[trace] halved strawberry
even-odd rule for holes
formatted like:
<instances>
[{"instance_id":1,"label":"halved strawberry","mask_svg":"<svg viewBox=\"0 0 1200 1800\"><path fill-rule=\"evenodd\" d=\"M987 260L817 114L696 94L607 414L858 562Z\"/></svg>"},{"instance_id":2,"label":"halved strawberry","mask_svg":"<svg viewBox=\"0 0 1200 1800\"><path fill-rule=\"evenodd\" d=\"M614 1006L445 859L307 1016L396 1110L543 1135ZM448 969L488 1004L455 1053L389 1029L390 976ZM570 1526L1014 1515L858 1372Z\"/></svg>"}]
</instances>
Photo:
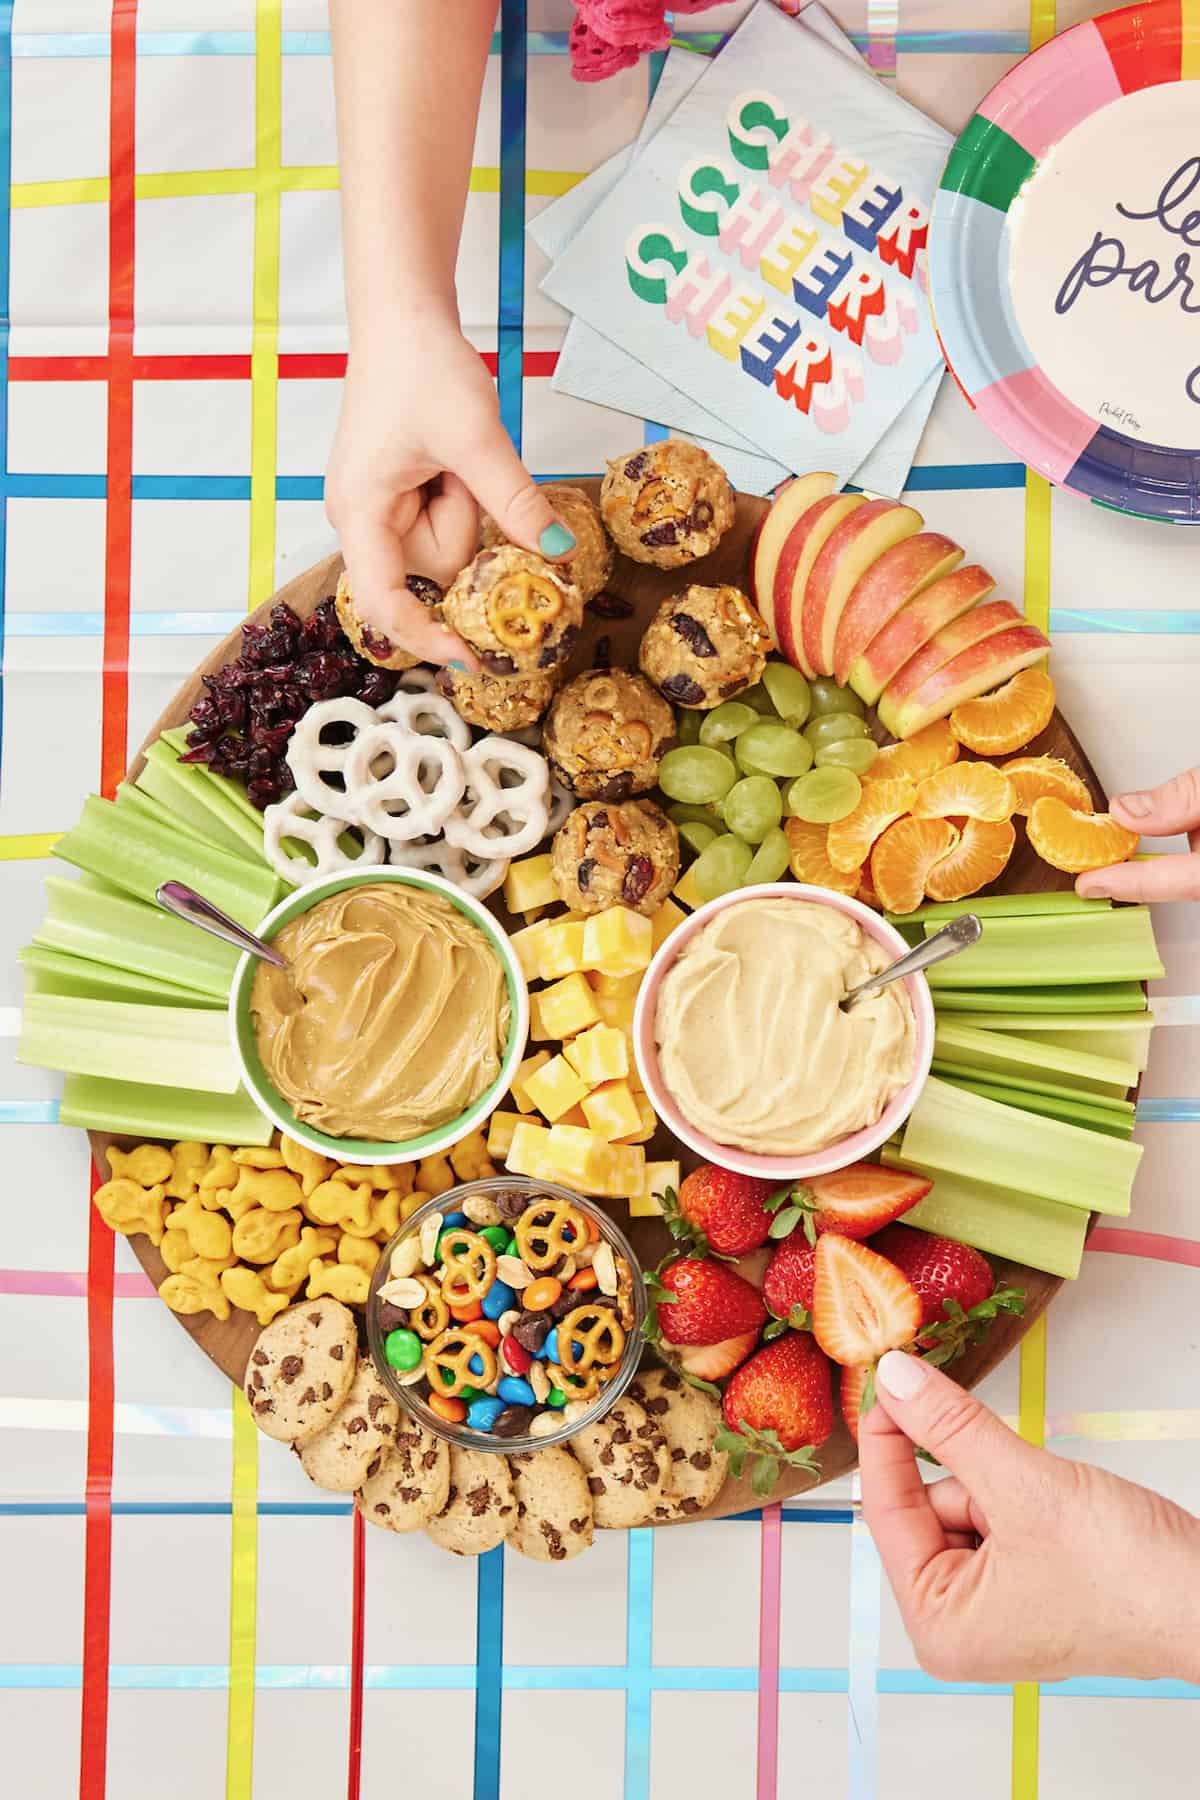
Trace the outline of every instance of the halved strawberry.
<instances>
[{"instance_id":1,"label":"halved strawberry","mask_svg":"<svg viewBox=\"0 0 1200 1800\"><path fill-rule=\"evenodd\" d=\"M829 1364L808 1333L790 1332L761 1349L738 1369L726 1388L722 1409L729 1429L716 1434L716 1447L729 1453L731 1472L739 1477L747 1454L755 1458L751 1484L755 1494L763 1498L772 1490L780 1464L819 1474L813 1453L829 1437L833 1423L831 1376Z\"/></svg>"},{"instance_id":2,"label":"halved strawberry","mask_svg":"<svg viewBox=\"0 0 1200 1800\"><path fill-rule=\"evenodd\" d=\"M813 1245L824 1232L856 1239L866 1239L911 1209L930 1191L933 1182L925 1177L863 1161L835 1172L813 1178L803 1185L777 1191L768 1204L776 1216L770 1228L771 1237L784 1238L802 1222L805 1235Z\"/></svg>"},{"instance_id":3,"label":"halved strawberry","mask_svg":"<svg viewBox=\"0 0 1200 1800\"><path fill-rule=\"evenodd\" d=\"M874 1397L874 1367L869 1365L845 1365L840 1369L839 1402L841 1413L852 1438L857 1444L859 1433L859 1421L863 1412L869 1409Z\"/></svg>"},{"instance_id":4,"label":"halved strawberry","mask_svg":"<svg viewBox=\"0 0 1200 1800\"><path fill-rule=\"evenodd\" d=\"M921 1325L921 1301L911 1285L895 1265L857 1241L829 1232L819 1238L816 1251L813 1332L819 1345L833 1360L843 1365L873 1363L887 1350L913 1342Z\"/></svg>"},{"instance_id":5,"label":"halved strawberry","mask_svg":"<svg viewBox=\"0 0 1200 1800\"><path fill-rule=\"evenodd\" d=\"M717 1383L726 1379L753 1353L759 1341L759 1333L755 1330L734 1336L712 1345L702 1346L676 1346L662 1339L660 1347L664 1355L675 1362L692 1382L704 1385Z\"/></svg>"},{"instance_id":6,"label":"halved strawberry","mask_svg":"<svg viewBox=\"0 0 1200 1800\"><path fill-rule=\"evenodd\" d=\"M758 1332L767 1321L767 1310L758 1291L723 1262L706 1258L676 1257L645 1277L650 1306L645 1336L653 1342L660 1333L679 1345L713 1345L752 1330Z\"/></svg>"},{"instance_id":7,"label":"halved strawberry","mask_svg":"<svg viewBox=\"0 0 1200 1800\"><path fill-rule=\"evenodd\" d=\"M772 1219L765 1207L773 1192L773 1184L705 1163L684 1177L677 1193L668 1187L664 1199L664 1217L673 1237L691 1254L704 1255L710 1253L734 1259L765 1244Z\"/></svg>"}]
</instances>

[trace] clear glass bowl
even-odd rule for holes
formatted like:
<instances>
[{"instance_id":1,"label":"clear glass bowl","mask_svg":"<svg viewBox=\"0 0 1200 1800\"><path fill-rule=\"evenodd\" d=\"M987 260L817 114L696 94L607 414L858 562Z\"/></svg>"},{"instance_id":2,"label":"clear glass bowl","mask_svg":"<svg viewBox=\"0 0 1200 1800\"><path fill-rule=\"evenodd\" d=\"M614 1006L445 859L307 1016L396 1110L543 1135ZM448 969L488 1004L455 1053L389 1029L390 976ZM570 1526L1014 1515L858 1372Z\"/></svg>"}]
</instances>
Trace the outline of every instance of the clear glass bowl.
<instances>
[{"instance_id":1,"label":"clear glass bowl","mask_svg":"<svg viewBox=\"0 0 1200 1800\"><path fill-rule=\"evenodd\" d=\"M628 1387L639 1367L643 1348L642 1328L646 1313L645 1289L639 1262L626 1236L597 1203L555 1184L518 1176L500 1175L462 1184L426 1202L406 1221L381 1252L370 1286L366 1317L370 1350L384 1385L408 1413L428 1431L463 1448L508 1455L526 1453L565 1443L584 1427L603 1417ZM446 1214L461 1210L464 1201L475 1195L494 1197L503 1192L520 1192L531 1199L542 1194L569 1203L594 1221L616 1255L625 1259L633 1273L634 1324L627 1329L623 1356L614 1374L582 1415L549 1434L502 1437L441 1419L421 1398L416 1384L405 1386L384 1355L385 1332L379 1326L379 1290L390 1278L391 1255L400 1244L418 1234L425 1219L435 1212ZM589 1297L581 1293L580 1305Z\"/></svg>"}]
</instances>

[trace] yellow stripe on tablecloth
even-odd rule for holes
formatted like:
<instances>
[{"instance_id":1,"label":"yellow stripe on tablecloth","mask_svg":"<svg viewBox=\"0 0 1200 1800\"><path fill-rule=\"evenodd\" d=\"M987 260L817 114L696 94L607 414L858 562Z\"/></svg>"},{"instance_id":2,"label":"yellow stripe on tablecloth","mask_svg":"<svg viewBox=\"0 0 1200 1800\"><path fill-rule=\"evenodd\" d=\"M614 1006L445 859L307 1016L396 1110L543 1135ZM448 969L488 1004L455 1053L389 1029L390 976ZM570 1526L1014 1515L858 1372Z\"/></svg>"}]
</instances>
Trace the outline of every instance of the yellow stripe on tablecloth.
<instances>
[{"instance_id":1,"label":"yellow stripe on tablecloth","mask_svg":"<svg viewBox=\"0 0 1200 1800\"><path fill-rule=\"evenodd\" d=\"M1050 607L1051 525L1051 486L1045 478L1027 468L1025 484L1025 538L1024 611L1026 619L1048 636Z\"/></svg>"},{"instance_id":2,"label":"yellow stripe on tablecloth","mask_svg":"<svg viewBox=\"0 0 1200 1800\"><path fill-rule=\"evenodd\" d=\"M1055 35L1057 30L1056 13L1056 0L1030 0L1030 51L1036 50Z\"/></svg>"},{"instance_id":3,"label":"yellow stripe on tablecloth","mask_svg":"<svg viewBox=\"0 0 1200 1800\"><path fill-rule=\"evenodd\" d=\"M54 847L63 835L61 831L41 834L23 834L0 836L0 861L40 860L51 855Z\"/></svg>"},{"instance_id":4,"label":"yellow stripe on tablecloth","mask_svg":"<svg viewBox=\"0 0 1200 1800\"><path fill-rule=\"evenodd\" d=\"M135 193L139 201L244 194L263 195L269 192L337 191L340 184L337 165L288 165L269 170L250 168L141 172L135 176ZM81 179L10 184L10 205L15 209L25 209L107 203L109 189L108 176ZM585 179L586 170L529 169L526 173L525 193L535 197L558 197ZM478 165L471 171L470 192L499 194L500 174L498 166Z\"/></svg>"},{"instance_id":5,"label":"yellow stripe on tablecloth","mask_svg":"<svg viewBox=\"0 0 1200 1800\"><path fill-rule=\"evenodd\" d=\"M1040 1687L1037 1683L1016 1682L1013 1689L1011 1786L1012 1800L1038 1800ZM1044 1313L1034 1324L1021 1342L1018 1408L1018 1428L1023 1439L1040 1447L1044 1445L1046 1412L1046 1319Z\"/></svg>"},{"instance_id":6,"label":"yellow stripe on tablecloth","mask_svg":"<svg viewBox=\"0 0 1200 1800\"><path fill-rule=\"evenodd\" d=\"M275 563L280 235L280 191L282 48L281 0L256 0L256 154L254 196L253 330L251 356L251 482L249 538L249 604L252 609L268 597L274 589Z\"/></svg>"},{"instance_id":7,"label":"yellow stripe on tablecloth","mask_svg":"<svg viewBox=\"0 0 1200 1800\"><path fill-rule=\"evenodd\" d=\"M107 176L91 178L35 182L13 183L10 187L10 206L14 209L21 209L88 204L106 204L109 196L109 181Z\"/></svg>"},{"instance_id":8,"label":"yellow stripe on tablecloth","mask_svg":"<svg viewBox=\"0 0 1200 1800\"><path fill-rule=\"evenodd\" d=\"M229 1667L227 1724L226 1800L252 1800L256 1649L257 1561L257 1509L258 1437L256 1424L241 1388L234 1387L232 1403L232 1490Z\"/></svg>"},{"instance_id":9,"label":"yellow stripe on tablecloth","mask_svg":"<svg viewBox=\"0 0 1200 1800\"><path fill-rule=\"evenodd\" d=\"M1200 0L1181 0L1181 78L1187 80L1200 80Z\"/></svg>"}]
</instances>

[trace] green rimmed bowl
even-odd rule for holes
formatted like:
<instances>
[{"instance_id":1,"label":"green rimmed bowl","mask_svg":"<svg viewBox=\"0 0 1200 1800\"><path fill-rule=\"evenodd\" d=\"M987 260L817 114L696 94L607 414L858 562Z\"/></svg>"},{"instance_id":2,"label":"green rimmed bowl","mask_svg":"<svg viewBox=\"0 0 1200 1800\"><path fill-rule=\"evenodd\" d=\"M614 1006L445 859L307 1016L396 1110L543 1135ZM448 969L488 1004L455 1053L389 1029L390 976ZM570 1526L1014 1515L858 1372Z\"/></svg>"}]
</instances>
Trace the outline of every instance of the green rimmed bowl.
<instances>
[{"instance_id":1,"label":"green rimmed bowl","mask_svg":"<svg viewBox=\"0 0 1200 1800\"><path fill-rule=\"evenodd\" d=\"M301 1121L268 1079L260 1057L250 1007L251 992L258 959L246 953L239 959L231 986L228 1013L232 1046L246 1091L263 1114L284 1134L321 1155L346 1163L367 1165L409 1162L441 1152L483 1124L508 1091L526 1046L528 1031L528 994L525 979L505 931L483 905L437 874L386 865L312 881L278 904L256 928L256 935L269 942L281 928L323 900L348 889L386 883L440 894L482 932L504 969L510 1009L509 1035L498 1076L468 1110L419 1136L397 1143L328 1135Z\"/></svg>"}]
</instances>

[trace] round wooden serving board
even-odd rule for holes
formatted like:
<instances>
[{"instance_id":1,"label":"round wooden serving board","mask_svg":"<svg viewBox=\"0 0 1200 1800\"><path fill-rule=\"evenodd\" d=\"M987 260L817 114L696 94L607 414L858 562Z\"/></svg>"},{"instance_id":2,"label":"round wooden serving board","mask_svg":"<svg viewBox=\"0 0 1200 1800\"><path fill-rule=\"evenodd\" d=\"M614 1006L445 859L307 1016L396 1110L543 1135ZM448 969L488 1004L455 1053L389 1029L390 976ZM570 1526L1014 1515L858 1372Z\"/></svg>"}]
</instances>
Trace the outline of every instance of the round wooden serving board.
<instances>
[{"instance_id":1,"label":"round wooden serving board","mask_svg":"<svg viewBox=\"0 0 1200 1800\"><path fill-rule=\"evenodd\" d=\"M755 532L768 507L764 499L740 494L733 526L713 554L681 571L662 571L618 556L608 591L633 605L627 618L605 618L589 608L570 674L579 672L602 660L636 668L639 637L661 600L688 584L749 586L749 560ZM1015 1347L1061 1286L1060 1278L992 1258L999 1279L1024 1289L1027 1302L1022 1317L1001 1314L984 1338L955 1367L954 1376L970 1388L996 1367ZM178 1323L232 1380L239 1383L259 1329L252 1315L236 1310L224 1324L208 1314L178 1317ZM281 599L303 618L334 590L341 558L332 556L291 581L259 609L256 619ZM1071 878L1045 866L1028 845L1018 820L1018 844L997 890L1017 892L1046 891L1071 886ZM237 655L241 629L234 630L183 685L145 739L151 743L163 730L184 723L201 690L201 678ZM1086 781L1099 809L1107 803L1091 765L1066 721L1056 712L1048 728L1022 754L1053 754L1070 764ZM628 1232L644 1267L655 1267L671 1245L666 1228L655 1219L628 1219L623 1202L602 1202ZM839 1417L834 1433L820 1452L823 1482L836 1479L856 1466L855 1447ZM720 1517L759 1505L745 1477L728 1481L717 1501L701 1517ZM646 1151L652 1158L679 1158L685 1171L699 1160L662 1127ZM166 1267L147 1238L133 1237L134 1252L157 1287L166 1276ZM820 1484L811 1478L784 1468L774 1497L783 1499ZM103 1178L108 1176L102 1153L112 1136L91 1132L93 1152ZM509 917L498 894L489 904L506 927L517 928L525 921ZM144 744L130 765L130 779L142 769ZM592 480L577 484L596 497L600 482Z\"/></svg>"}]
</instances>

